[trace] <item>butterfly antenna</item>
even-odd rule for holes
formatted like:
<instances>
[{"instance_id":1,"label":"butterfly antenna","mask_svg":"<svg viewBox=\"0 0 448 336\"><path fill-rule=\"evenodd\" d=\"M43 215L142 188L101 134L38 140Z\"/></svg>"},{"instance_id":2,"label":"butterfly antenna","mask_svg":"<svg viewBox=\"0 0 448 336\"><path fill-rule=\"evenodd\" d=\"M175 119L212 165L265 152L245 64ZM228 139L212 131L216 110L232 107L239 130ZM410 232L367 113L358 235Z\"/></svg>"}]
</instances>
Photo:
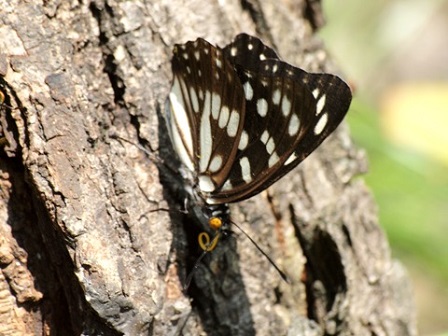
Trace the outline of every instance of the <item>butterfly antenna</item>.
<instances>
[{"instance_id":1,"label":"butterfly antenna","mask_svg":"<svg viewBox=\"0 0 448 336\"><path fill-rule=\"evenodd\" d=\"M111 138L119 140L130 144L133 145L139 149L147 155L151 160L155 161L156 164L163 164L163 160L157 155L153 152L152 148L149 150L143 146L138 143L132 141L120 136L115 133L113 133L109 135Z\"/></svg>"},{"instance_id":2,"label":"butterfly antenna","mask_svg":"<svg viewBox=\"0 0 448 336\"><path fill-rule=\"evenodd\" d=\"M235 222L231 221L231 223L237 227L252 243L258 250L259 252L265 256L270 263L277 271L281 277L285 282L289 284L290 282L288 277L287 276L275 263L268 255L267 253L263 251L255 241L238 225Z\"/></svg>"},{"instance_id":3,"label":"butterfly antenna","mask_svg":"<svg viewBox=\"0 0 448 336\"><path fill-rule=\"evenodd\" d=\"M155 163L157 167L167 174L172 174L169 176L175 176L179 175L179 173L178 169L175 169L161 158L159 155L155 154L149 143L150 150L149 150L140 144L127 139L122 137L115 133L111 133L113 134L110 134L110 138L116 139L130 144L133 145L142 151Z\"/></svg>"}]
</instances>

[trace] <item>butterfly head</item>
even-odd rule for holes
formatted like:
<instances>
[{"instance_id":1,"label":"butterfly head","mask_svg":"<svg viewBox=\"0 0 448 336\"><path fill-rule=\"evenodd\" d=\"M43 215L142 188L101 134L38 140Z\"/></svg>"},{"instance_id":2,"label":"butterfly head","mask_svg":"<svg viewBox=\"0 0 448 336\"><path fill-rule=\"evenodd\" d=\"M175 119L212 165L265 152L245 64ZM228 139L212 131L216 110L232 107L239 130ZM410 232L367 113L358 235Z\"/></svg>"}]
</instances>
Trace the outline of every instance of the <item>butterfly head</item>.
<instances>
[{"instance_id":1,"label":"butterfly head","mask_svg":"<svg viewBox=\"0 0 448 336\"><path fill-rule=\"evenodd\" d=\"M192 209L191 209L195 219L199 221L201 226L204 231L200 232L197 239L202 252L200 256L198 257L192 270L186 278L184 289L188 288L195 272L203 258L210 252L214 250L221 239L224 239L231 234L230 225L230 212L227 204L211 205L204 203L200 206L198 202L193 202L194 205Z\"/></svg>"},{"instance_id":2,"label":"butterfly head","mask_svg":"<svg viewBox=\"0 0 448 336\"><path fill-rule=\"evenodd\" d=\"M208 221L209 227L213 230L215 231L214 237L211 241L210 235L206 232L201 232L198 236L198 243L202 250L209 252L215 249L219 240L221 236L224 231L221 230L223 226L223 222L221 218L217 217L211 217Z\"/></svg>"},{"instance_id":3,"label":"butterfly head","mask_svg":"<svg viewBox=\"0 0 448 336\"><path fill-rule=\"evenodd\" d=\"M205 226L203 226L205 232L201 232L198 237L198 241L201 248L205 251L210 251L214 249L219 239L224 238L230 235L230 212L229 208L227 204L211 205L207 204L203 206L202 212L206 217L206 222L204 222ZM211 235L214 239L209 239Z\"/></svg>"}]
</instances>

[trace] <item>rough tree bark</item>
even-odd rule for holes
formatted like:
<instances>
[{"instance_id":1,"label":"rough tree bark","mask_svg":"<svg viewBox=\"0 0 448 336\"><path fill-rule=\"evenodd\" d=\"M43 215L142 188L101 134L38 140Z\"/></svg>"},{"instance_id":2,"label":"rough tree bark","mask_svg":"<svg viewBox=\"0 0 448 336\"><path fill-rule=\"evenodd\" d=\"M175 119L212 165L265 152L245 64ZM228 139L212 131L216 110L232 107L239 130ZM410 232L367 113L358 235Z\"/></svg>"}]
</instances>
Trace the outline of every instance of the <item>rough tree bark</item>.
<instances>
[{"instance_id":1,"label":"rough tree bark","mask_svg":"<svg viewBox=\"0 0 448 336\"><path fill-rule=\"evenodd\" d=\"M42 1L0 0L0 87L5 96L0 119L3 140L0 157L0 335L78 335L82 333L90 335L288 335L415 335L415 320L411 291L406 273L400 264L392 259L385 236L379 227L374 203L362 180L354 178L367 170L364 154L350 140L347 127L343 125L303 164L265 193L231 207L233 217L288 274L291 284L284 283L273 268L248 240L238 234L219 246L201 265L188 292L182 290L183 281L198 251L190 218L179 211L182 207L168 180L161 184L157 167L150 158L134 146L111 137L116 134L143 145L162 150L168 160L172 155L160 115L170 86L170 59L173 44L202 37L223 47L238 33L243 31L260 36L290 62L310 71L338 72L314 33L322 23L319 1L234 0L226 1L116 1L112 0L72 1ZM171 211L151 211L168 207Z\"/></svg>"}]
</instances>

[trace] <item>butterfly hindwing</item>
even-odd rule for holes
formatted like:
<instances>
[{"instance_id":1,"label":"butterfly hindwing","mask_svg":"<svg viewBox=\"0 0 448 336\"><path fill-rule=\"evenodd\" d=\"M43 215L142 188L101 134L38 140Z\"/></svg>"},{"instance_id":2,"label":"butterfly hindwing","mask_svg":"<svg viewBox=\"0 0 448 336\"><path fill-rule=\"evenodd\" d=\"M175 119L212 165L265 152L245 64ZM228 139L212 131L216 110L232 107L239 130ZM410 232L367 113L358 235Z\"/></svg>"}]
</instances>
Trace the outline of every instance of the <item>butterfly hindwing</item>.
<instances>
[{"instance_id":1,"label":"butterfly hindwing","mask_svg":"<svg viewBox=\"0 0 448 336\"><path fill-rule=\"evenodd\" d=\"M245 90L246 100L246 118L242 140L247 133L249 144L243 151L240 144L235 163L223 188L214 192L212 196L214 200L231 202L248 198L264 190L304 160L339 124L347 112L351 99L350 88L337 76L326 74L311 74L279 60L275 52L258 39L241 33L224 51L234 65ZM262 118L260 114L267 114Z\"/></svg>"},{"instance_id":2,"label":"butterfly hindwing","mask_svg":"<svg viewBox=\"0 0 448 336\"><path fill-rule=\"evenodd\" d=\"M337 76L324 73L309 73L303 70L290 65L284 62L279 62L275 60L267 60L264 64L265 71L275 68L277 75L286 78L292 77L296 81L307 87L314 97L315 113L313 116L310 112L310 121L307 125L307 131L304 136L296 147L293 153L288 159L285 165L285 171L280 177L289 171L302 161L324 141L329 134L333 132L343 119L348 110L352 98L351 91L348 85Z\"/></svg>"}]
</instances>

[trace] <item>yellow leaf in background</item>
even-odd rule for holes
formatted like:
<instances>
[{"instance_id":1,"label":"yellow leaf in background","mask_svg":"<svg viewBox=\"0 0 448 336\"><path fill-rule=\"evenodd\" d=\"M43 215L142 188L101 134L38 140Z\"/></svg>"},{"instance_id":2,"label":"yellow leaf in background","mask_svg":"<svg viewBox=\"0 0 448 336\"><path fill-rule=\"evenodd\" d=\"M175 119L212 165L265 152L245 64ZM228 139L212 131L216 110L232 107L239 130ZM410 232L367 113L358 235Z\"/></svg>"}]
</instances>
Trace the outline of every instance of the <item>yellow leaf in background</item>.
<instances>
[{"instance_id":1,"label":"yellow leaf in background","mask_svg":"<svg viewBox=\"0 0 448 336\"><path fill-rule=\"evenodd\" d=\"M441 82L439 83L407 83L395 86L388 91L381 100L382 104L380 117L382 129L385 131L386 135L392 142L412 148L424 153L445 164L448 165L448 82Z\"/></svg>"}]
</instances>

